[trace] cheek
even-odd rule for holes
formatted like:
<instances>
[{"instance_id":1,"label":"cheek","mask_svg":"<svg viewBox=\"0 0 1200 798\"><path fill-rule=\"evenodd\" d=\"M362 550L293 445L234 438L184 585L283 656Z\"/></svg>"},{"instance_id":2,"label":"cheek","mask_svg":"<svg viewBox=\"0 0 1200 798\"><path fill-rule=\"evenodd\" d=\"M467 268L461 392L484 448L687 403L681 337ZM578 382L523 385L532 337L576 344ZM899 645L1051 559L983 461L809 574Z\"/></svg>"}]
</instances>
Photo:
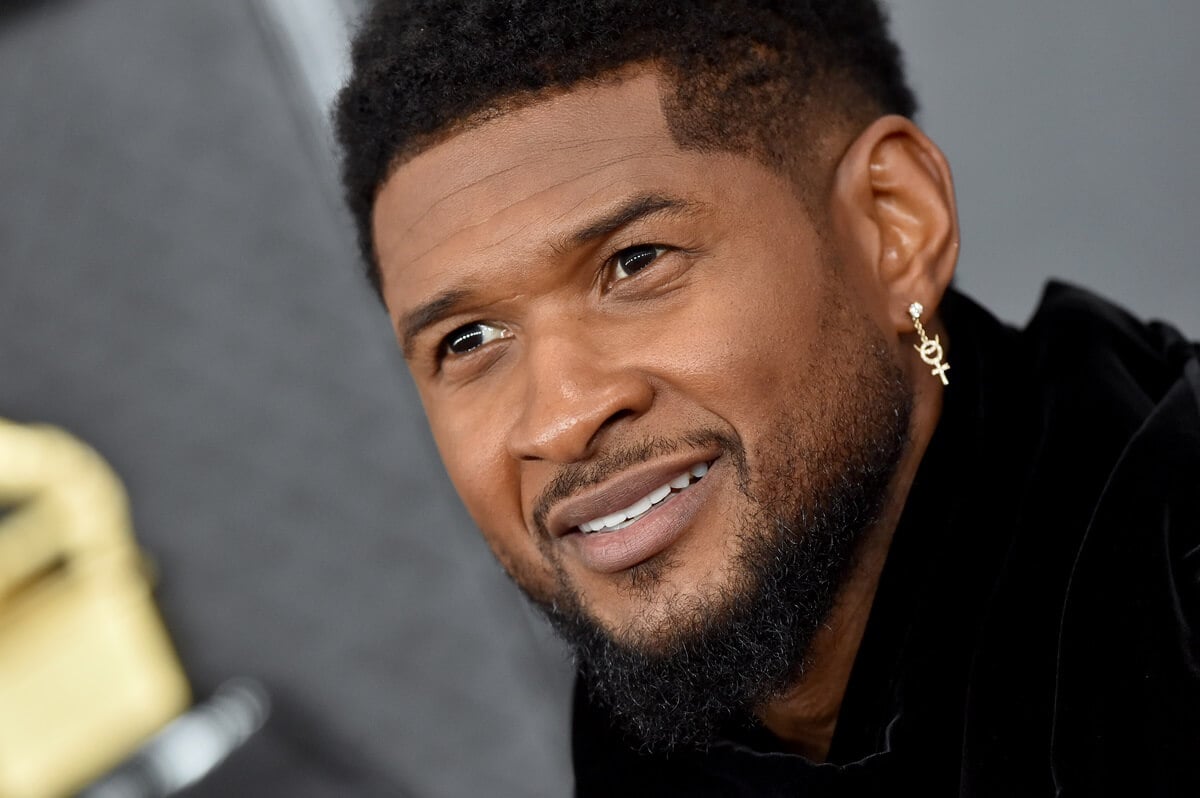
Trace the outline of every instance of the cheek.
<instances>
[{"instance_id":1,"label":"cheek","mask_svg":"<svg viewBox=\"0 0 1200 798\"><path fill-rule=\"evenodd\" d=\"M494 445L477 435L458 435L434 432L442 459L449 477L464 504L477 523L486 518L494 519L507 513L502 510L507 492L504 461L496 455Z\"/></svg>"},{"instance_id":2,"label":"cheek","mask_svg":"<svg viewBox=\"0 0 1200 798\"><path fill-rule=\"evenodd\" d=\"M775 269L766 253L755 262L743 261L737 269L714 269L698 299L667 328L661 348L673 353L673 370L685 390L735 427L745 423L770 426L781 404L791 405L801 400L804 393L818 389L813 377L832 364L821 363L823 343L818 319L819 293L797 274L799 267L777 262Z\"/></svg>"},{"instance_id":3,"label":"cheek","mask_svg":"<svg viewBox=\"0 0 1200 798\"><path fill-rule=\"evenodd\" d=\"M554 573L535 544L534 536L526 529L520 499L520 477L517 465L508 455L505 443L505 422L493 412L480 417L467 413L454 413L453 408L444 407L442 411L428 414L435 441L448 475L466 509L500 563L524 589L536 595L547 594Z\"/></svg>"}]
</instances>

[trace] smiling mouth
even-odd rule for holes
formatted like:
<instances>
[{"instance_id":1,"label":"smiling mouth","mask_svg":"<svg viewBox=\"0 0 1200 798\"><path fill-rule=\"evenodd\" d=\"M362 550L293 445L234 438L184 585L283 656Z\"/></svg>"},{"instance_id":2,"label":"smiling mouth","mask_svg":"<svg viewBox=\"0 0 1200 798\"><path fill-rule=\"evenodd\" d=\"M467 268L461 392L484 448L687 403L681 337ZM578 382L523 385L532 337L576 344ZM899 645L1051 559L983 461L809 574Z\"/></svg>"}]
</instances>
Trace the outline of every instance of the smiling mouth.
<instances>
[{"instance_id":1,"label":"smiling mouth","mask_svg":"<svg viewBox=\"0 0 1200 798\"><path fill-rule=\"evenodd\" d=\"M708 463L698 463L653 490L626 508L585 522L576 527L577 531L586 535L602 534L623 529L639 521L655 508L672 497L685 491L704 478L710 468Z\"/></svg>"}]
</instances>

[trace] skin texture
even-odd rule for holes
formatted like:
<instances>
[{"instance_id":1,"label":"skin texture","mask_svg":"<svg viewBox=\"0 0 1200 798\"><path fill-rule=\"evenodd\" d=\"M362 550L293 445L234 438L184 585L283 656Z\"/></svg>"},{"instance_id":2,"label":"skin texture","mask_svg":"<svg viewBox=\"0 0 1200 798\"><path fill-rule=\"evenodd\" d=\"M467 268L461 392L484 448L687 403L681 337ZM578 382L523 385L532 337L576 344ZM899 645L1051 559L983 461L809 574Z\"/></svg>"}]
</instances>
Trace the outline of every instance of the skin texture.
<instances>
[{"instance_id":1,"label":"skin texture","mask_svg":"<svg viewBox=\"0 0 1200 798\"><path fill-rule=\"evenodd\" d=\"M832 445L866 344L883 346L914 395L908 437L877 521L862 532L857 559L794 687L757 711L765 723L794 749L823 759L896 521L940 411L941 386L915 354L907 306L916 299L926 307L925 327L951 348L935 312L954 270L958 231L949 171L938 149L908 120L886 116L860 131L833 124L822 140L810 186L829 186L815 205L789 180L745 155L681 150L671 139L660 105L659 78L648 67L614 82L563 92L458 134L402 164L382 187L373 213L385 298L450 478L501 563L534 599L551 604L569 585L593 619L617 639L653 649L682 605L702 603L734 583L738 537L728 532L735 519L754 514L729 457L688 439L708 429L741 441L752 487L789 459L775 431L784 423L810 448ZM711 461L702 500L689 510L665 550L631 568L600 569L579 546L580 535L557 536L553 496L595 494L635 473ZM578 233L638 196L684 201L579 243ZM613 260L622 249L648 243L664 247L652 264L622 280ZM446 336L464 329L490 338L468 354L443 357ZM413 313L441 298L437 321L415 330ZM798 485L819 482L802 461L795 465Z\"/></svg>"}]
</instances>

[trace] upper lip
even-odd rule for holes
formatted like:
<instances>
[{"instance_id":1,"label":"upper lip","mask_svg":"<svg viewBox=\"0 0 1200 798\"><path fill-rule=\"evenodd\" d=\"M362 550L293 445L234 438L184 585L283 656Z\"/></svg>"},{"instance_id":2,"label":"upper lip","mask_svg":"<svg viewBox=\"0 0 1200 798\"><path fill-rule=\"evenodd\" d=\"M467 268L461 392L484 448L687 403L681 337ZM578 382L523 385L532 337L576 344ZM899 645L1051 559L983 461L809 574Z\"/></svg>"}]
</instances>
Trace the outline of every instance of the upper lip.
<instances>
[{"instance_id":1,"label":"upper lip","mask_svg":"<svg viewBox=\"0 0 1200 798\"><path fill-rule=\"evenodd\" d=\"M623 471L619 475L580 491L576 494L555 504L547 515L546 525L551 537L558 538L572 532L582 523L622 510L694 465L713 462L717 455L689 450L633 466Z\"/></svg>"}]
</instances>

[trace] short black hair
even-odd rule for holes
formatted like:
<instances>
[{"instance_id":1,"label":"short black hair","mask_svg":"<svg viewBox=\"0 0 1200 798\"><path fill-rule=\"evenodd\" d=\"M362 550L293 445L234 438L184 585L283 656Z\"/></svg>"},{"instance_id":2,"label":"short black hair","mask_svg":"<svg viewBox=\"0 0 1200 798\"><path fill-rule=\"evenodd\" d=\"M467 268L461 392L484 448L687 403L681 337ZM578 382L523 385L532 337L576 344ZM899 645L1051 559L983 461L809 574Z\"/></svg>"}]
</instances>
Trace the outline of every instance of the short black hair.
<instances>
[{"instance_id":1,"label":"short black hair","mask_svg":"<svg viewBox=\"0 0 1200 798\"><path fill-rule=\"evenodd\" d=\"M663 96L663 108L674 140L690 149L749 152L775 168L797 167L805 141L813 137L812 120L832 113L864 125L882 114L914 115L917 106L878 0L381 0L366 14L353 42L351 76L335 103L334 122L341 150L344 188L372 285L381 293L381 279L372 237L371 216L376 194L396 166L437 141L489 115L535 100L548 92L602 79L635 64L653 63L674 86L673 96Z\"/></svg>"}]
</instances>

